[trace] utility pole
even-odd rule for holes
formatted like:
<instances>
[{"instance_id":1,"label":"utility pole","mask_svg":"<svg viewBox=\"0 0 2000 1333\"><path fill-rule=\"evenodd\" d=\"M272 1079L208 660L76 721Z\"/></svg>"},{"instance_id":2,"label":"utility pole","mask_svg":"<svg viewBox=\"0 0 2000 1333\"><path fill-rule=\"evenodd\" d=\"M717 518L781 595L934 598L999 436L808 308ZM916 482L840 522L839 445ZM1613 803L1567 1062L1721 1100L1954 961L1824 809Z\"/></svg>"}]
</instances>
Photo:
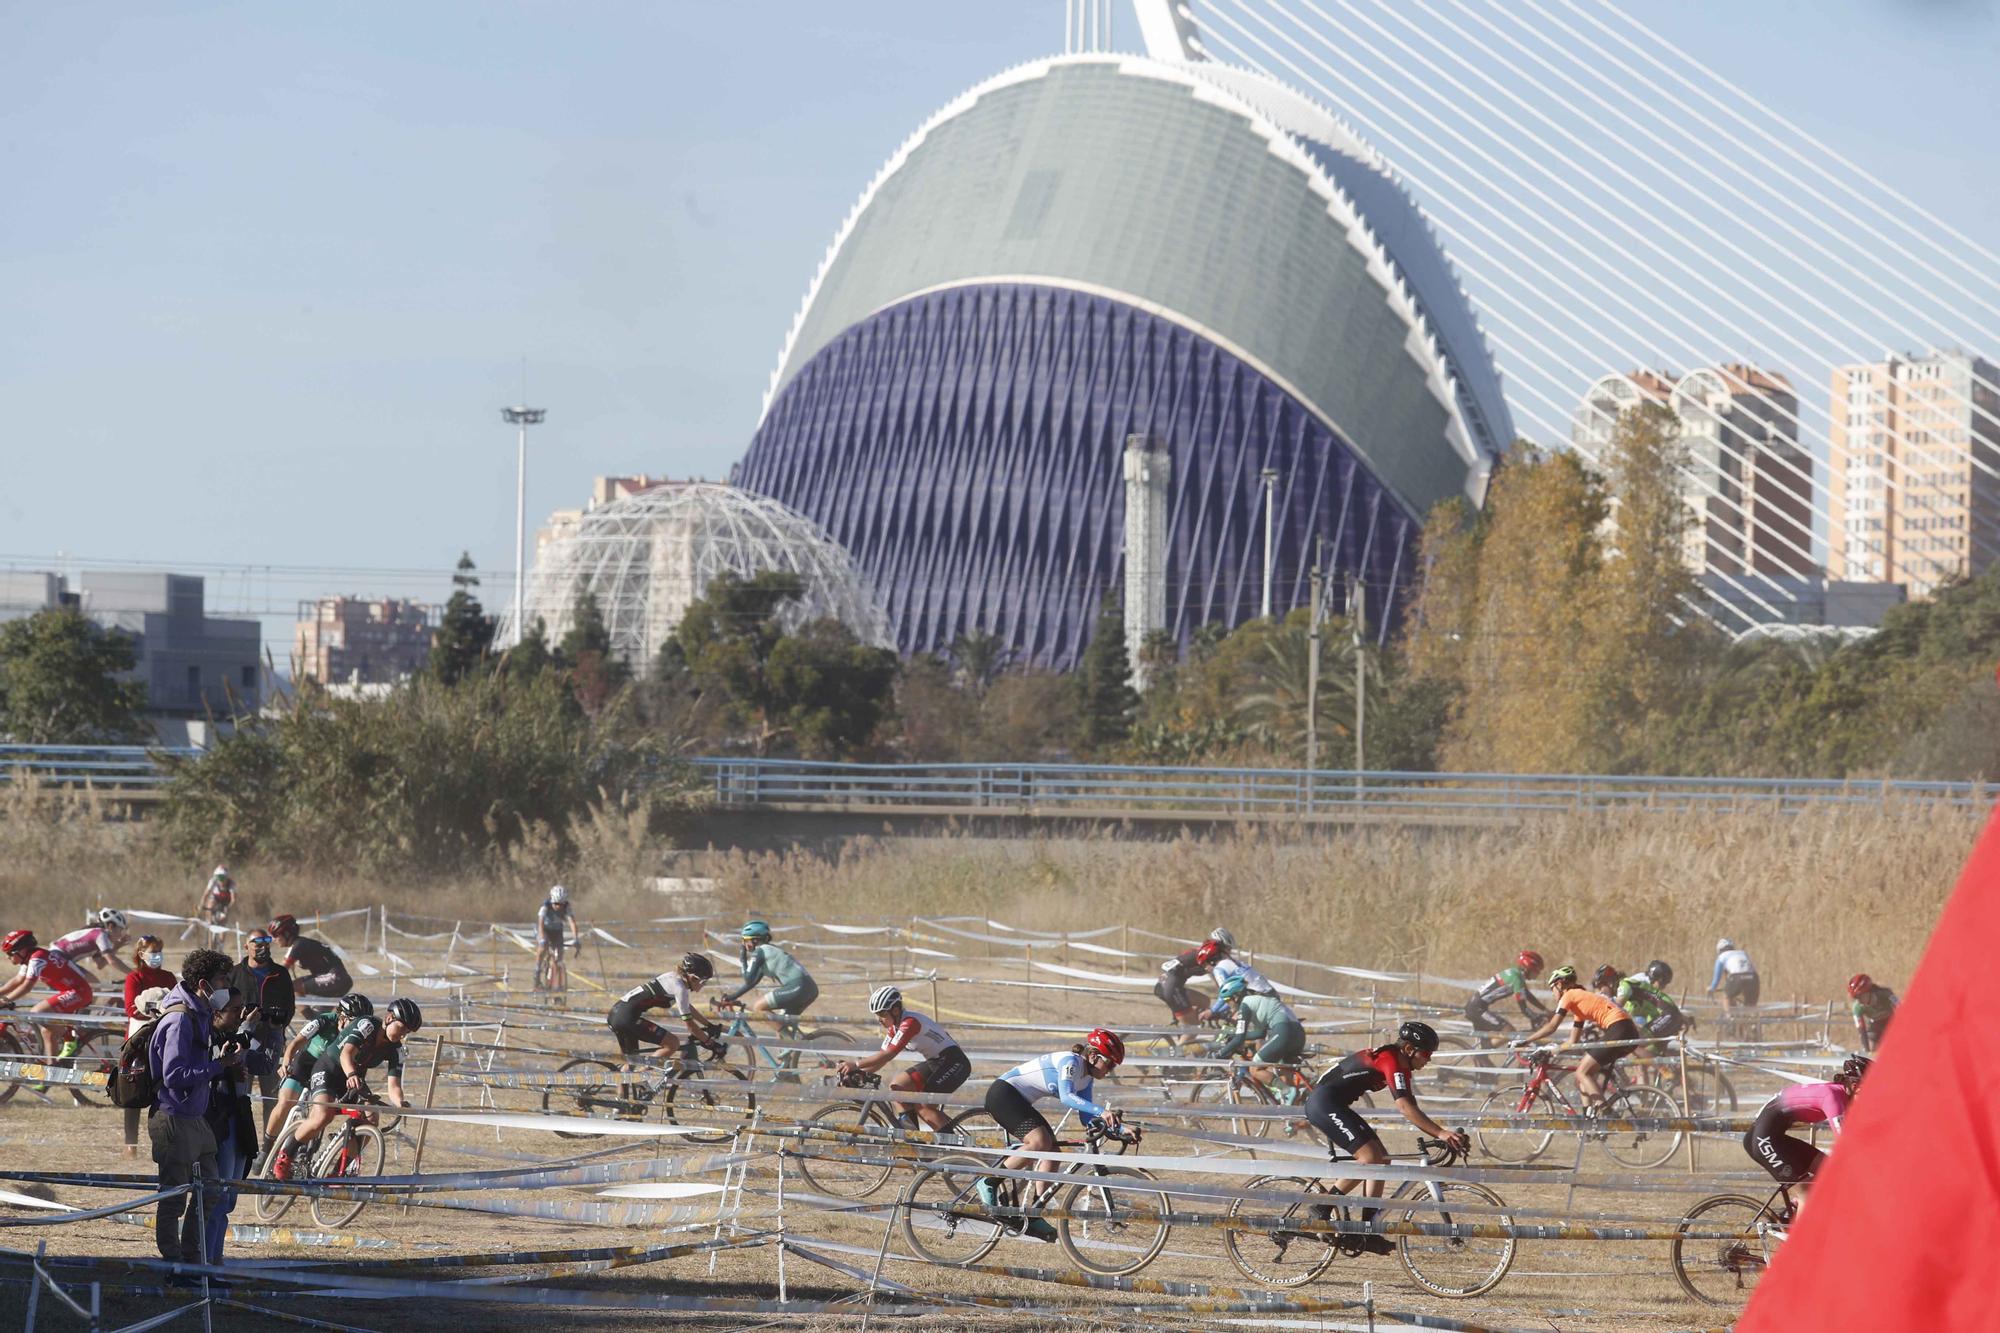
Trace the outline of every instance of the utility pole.
<instances>
[{"instance_id":1,"label":"utility pole","mask_svg":"<svg viewBox=\"0 0 2000 1333\"><path fill-rule=\"evenodd\" d=\"M525 551L525 446L528 426L541 423L547 414L545 409L521 406L502 408L503 421L518 425L517 466L517 539L515 556L513 614L514 641L518 642L524 637Z\"/></svg>"},{"instance_id":2,"label":"utility pole","mask_svg":"<svg viewBox=\"0 0 2000 1333\"><path fill-rule=\"evenodd\" d=\"M1309 770L1316 770L1318 763L1317 698L1319 690L1321 650L1322 577L1320 556L1317 552L1311 574L1311 607L1309 643L1306 735L1306 765ZM1319 543L1323 553L1324 539Z\"/></svg>"},{"instance_id":3,"label":"utility pole","mask_svg":"<svg viewBox=\"0 0 2000 1333\"><path fill-rule=\"evenodd\" d=\"M1272 614L1273 559L1274 555L1273 532L1275 487L1278 476L1277 471L1266 466L1260 474L1264 490L1264 548L1262 602L1261 615L1268 620Z\"/></svg>"},{"instance_id":4,"label":"utility pole","mask_svg":"<svg viewBox=\"0 0 2000 1333\"><path fill-rule=\"evenodd\" d=\"M1365 585L1358 576L1352 576L1350 582L1349 613L1355 662L1355 704L1356 776L1357 798L1364 783L1363 774L1366 768L1365 747Z\"/></svg>"}]
</instances>

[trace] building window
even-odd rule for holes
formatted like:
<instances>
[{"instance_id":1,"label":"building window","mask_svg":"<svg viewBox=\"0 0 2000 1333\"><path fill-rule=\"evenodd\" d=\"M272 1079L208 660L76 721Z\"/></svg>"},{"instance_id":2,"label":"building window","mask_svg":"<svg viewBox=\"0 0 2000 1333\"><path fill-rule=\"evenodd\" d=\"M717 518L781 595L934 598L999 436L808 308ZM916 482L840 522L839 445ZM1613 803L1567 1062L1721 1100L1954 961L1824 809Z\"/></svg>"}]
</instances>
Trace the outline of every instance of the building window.
<instances>
[{"instance_id":1,"label":"building window","mask_svg":"<svg viewBox=\"0 0 2000 1333\"><path fill-rule=\"evenodd\" d=\"M241 687L246 690L254 689L257 684L257 667L253 664L241 667L240 678Z\"/></svg>"},{"instance_id":2,"label":"building window","mask_svg":"<svg viewBox=\"0 0 2000 1333\"><path fill-rule=\"evenodd\" d=\"M198 665L188 665L186 669L186 687L189 695L199 697L201 690L200 669Z\"/></svg>"}]
</instances>

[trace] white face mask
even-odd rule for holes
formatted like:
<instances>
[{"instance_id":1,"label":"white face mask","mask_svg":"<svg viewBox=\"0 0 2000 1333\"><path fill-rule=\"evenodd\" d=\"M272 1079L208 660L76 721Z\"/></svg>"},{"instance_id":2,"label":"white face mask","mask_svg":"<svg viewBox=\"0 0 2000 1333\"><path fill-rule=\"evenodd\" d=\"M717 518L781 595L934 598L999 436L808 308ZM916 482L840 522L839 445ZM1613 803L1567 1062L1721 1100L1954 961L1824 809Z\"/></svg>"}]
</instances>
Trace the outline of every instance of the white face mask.
<instances>
[{"instance_id":1,"label":"white face mask","mask_svg":"<svg viewBox=\"0 0 2000 1333\"><path fill-rule=\"evenodd\" d=\"M161 952L151 952L145 955L145 961L147 966L157 968L161 966L164 960L164 954Z\"/></svg>"},{"instance_id":2,"label":"white face mask","mask_svg":"<svg viewBox=\"0 0 2000 1333\"><path fill-rule=\"evenodd\" d=\"M211 1012L219 1013L227 1007L232 997L232 991L227 987L217 987L210 992L207 998Z\"/></svg>"}]
</instances>

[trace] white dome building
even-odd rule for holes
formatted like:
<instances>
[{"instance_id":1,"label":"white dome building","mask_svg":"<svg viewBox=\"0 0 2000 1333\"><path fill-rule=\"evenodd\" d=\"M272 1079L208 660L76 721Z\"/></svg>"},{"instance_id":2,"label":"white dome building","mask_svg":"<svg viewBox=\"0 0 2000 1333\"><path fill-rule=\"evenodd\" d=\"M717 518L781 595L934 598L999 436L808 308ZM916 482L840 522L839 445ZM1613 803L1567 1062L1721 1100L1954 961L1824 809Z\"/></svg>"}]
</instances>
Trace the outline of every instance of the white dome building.
<instances>
[{"instance_id":1,"label":"white dome building","mask_svg":"<svg viewBox=\"0 0 2000 1333\"><path fill-rule=\"evenodd\" d=\"M805 585L804 596L780 614L788 629L830 615L869 645L890 646L888 622L870 583L843 549L809 520L775 500L723 484L690 482L655 486L592 509L539 553L524 597L526 623L540 619L552 644L570 630L572 609L586 584L596 596L609 631L614 654L637 672L644 672L687 610L717 574L728 572L746 578L771 569L798 573ZM499 642L518 641L515 625L502 625Z\"/></svg>"}]
</instances>

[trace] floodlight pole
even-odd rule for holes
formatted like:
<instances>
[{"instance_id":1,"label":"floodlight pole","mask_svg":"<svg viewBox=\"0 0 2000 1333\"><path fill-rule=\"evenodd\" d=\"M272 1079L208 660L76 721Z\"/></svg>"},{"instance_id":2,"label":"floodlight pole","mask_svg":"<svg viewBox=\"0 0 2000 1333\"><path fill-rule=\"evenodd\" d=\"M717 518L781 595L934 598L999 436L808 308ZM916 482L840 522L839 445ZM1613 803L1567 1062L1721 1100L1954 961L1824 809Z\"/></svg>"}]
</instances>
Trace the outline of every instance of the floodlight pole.
<instances>
[{"instance_id":1,"label":"floodlight pole","mask_svg":"<svg viewBox=\"0 0 2000 1333\"><path fill-rule=\"evenodd\" d=\"M519 642L524 637L525 551L525 447L528 426L541 423L546 417L546 409L519 406L501 408L504 422L518 425L517 462L517 537L515 554L513 612L514 641Z\"/></svg>"},{"instance_id":2,"label":"floodlight pole","mask_svg":"<svg viewBox=\"0 0 2000 1333\"><path fill-rule=\"evenodd\" d=\"M1264 490L1264 552L1262 602L1261 615L1268 620L1272 614L1273 546L1273 524L1275 488L1278 477L1277 471L1267 467L1260 474Z\"/></svg>"}]
</instances>

